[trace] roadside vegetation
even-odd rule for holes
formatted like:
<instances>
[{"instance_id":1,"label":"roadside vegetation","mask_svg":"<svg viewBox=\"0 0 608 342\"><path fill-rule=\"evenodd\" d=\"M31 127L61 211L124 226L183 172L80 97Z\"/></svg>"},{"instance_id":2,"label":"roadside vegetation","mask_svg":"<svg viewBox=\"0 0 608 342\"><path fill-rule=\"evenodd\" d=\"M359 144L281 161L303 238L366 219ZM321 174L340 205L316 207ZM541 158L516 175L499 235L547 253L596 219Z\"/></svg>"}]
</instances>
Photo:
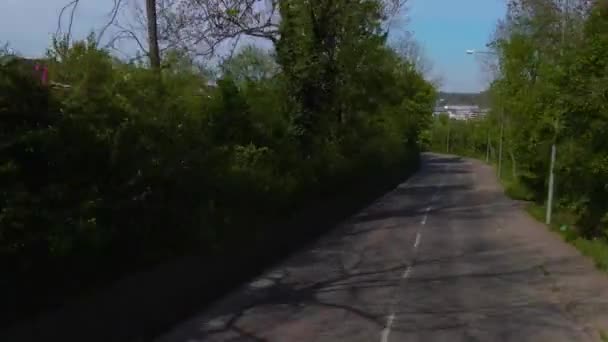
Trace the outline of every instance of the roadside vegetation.
<instances>
[{"instance_id":1,"label":"roadside vegetation","mask_svg":"<svg viewBox=\"0 0 608 342\"><path fill-rule=\"evenodd\" d=\"M608 1L583 1L571 0L566 8L563 1L541 0L511 0L507 16L498 26L495 36L489 47L494 56L488 57L486 64L494 65L495 78L488 93L491 98L492 110L484 119L464 121L449 120L447 116L436 117L427 138L431 149L444 152L449 148L449 152L481 159L497 165L502 127L503 144L501 176L507 194L515 198L531 201L530 213L544 222L548 191L552 143L556 146L554 215L551 226L585 254L591 256L599 267L606 270L608 265L608 109Z\"/></svg>"},{"instance_id":2,"label":"roadside vegetation","mask_svg":"<svg viewBox=\"0 0 608 342\"><path fill-rule=\"evenodd\" d=\"M280 37L272 50L244 46L216 68L207 67L182 49L163 49L160 67L145 60L126 62L98 45L93 35L83 42L57 36L44 59L51 83L65 86L46 86L15 61L0 65L0 282L3 324L36 310L133 271L143 269L183 255L229 256L243 249L261 252L278 245L269 245L270 237L286 240L301 237L308 232L283 232L277 224L327 198L351 198L364 188L385 186L418 167L420 134L429 125L436 91L407 57L390 48L383 25L382 2L369 0L335 4L330 11L323 10L330 1L281 1Z\"/></svg>"}]
</instances>

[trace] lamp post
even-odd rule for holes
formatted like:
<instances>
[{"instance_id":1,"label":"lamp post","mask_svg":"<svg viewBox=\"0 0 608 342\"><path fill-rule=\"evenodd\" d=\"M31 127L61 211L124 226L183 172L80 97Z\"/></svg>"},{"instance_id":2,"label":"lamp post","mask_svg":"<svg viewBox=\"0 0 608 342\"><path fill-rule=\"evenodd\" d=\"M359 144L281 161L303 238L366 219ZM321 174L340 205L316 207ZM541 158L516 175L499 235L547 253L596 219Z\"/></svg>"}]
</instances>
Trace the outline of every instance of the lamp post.
<instances>
[{"instance_id":1,"label":"lamp post","mask_svg":"<svg viewBox=\"0 0 608 342\"><path fill-rule=\"evenodd\" d=\"M496 56L497 55L495 52L489 51L481 51L472 49L468 49L467 51L466 49L466 53L470 55L481 54L492 55Z\"/></svg>"},{"instance_id":2,"label":"lamp post","mask_svg":"<svg viewBox=\"0 0 608 342\"><path fill-rule=\"evenodd\" d=\"M554 136L551 148L549 179L547 199L546 218L546 224L550 226L552 219L552 211L554 198L555 170L557 147L556 145L559 131L559 118L555 118L553 123L554 127ZM563 57L566 40L566 32L568 21L570 3L569 0L562 0L562 8L563 16L561 26L561 41L560 56Z\"/></svg>"}]
</instances>

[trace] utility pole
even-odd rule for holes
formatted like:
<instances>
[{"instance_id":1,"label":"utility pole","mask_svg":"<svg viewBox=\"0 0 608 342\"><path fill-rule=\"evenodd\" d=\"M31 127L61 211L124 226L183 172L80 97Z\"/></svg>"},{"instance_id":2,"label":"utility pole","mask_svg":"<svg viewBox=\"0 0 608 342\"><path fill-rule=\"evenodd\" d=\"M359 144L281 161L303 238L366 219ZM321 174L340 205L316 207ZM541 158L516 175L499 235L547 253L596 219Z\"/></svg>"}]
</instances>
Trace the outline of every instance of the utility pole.
<instances>
[{"instance_id":1,"label":"utility pole","mask_svg":"<svg viewBox=\"0 0 608 342\"><path fill-rule=\"evenodd\" d=\"M504 108L505 107L501 106L501 119L500 140L499 145L498 168L498 178L500 179L501 175L502 165L503 138L504 130ZM481 54L488 55L497 56L497 53L490 51L479 51L471 49L466 50L466 54L471 55ZM488 134L486 154L486 162L489 162L490 148L490 133L488 127Z\"/></svg>"},{"instance_id":2,"label":"utility pole","mask_svg":"<svg viewBox=\"0 0 608 342\"><path fill-rule=\"evenodd\" d=\"M486 163L489 163L490 149L490 130L488 126L487 134L487 138L486 155L486 159L485 157Z\"/></svg>"},{"instance_id":3,"label":"utility pole","mask_svg":"<svg viewBox=\"0 0 608 342\"><path fill-rule=\"evenodd\" d=\"M447 124L448 128L447 136L446 147L446 153L449 153L450 151L450 120L451 120L448 115L448 120Z\"/></svg>"},{"instance_id":4,"label":"utility pole","mask_svg":"<svg viewBox=\"0 0 608 342\"><path fill-rule=\"evenodd\" d=\"M501 105L501 116L500 114L501 119L499 147L498 164L498 168L497 172L498 174L498 178L501 179L502 171L503 148L504 127L504 105Z\"/></svg>"},{"instance_id":5,"label":"utility pole","mask_svg":"<svg viewBox=\"0 0 608 342\"><path fill-rule=\"evenodd\" d=\"M551 163L549 177L548 200L546 211L546 223L547 225L551 224L552 214L552 208L554 192L554 168L556 157L556 144L553 142L551 150Z\"/></svg>"},{"instance_id":6,"label":"utility pole","mask_svg":"<svg viewBox=\"0 0 608 342\"><path fill-rule=\"evenodd\" d=\"M147 26L148 34L149 52L149 56L150 64L153 70L159 72L161 67L159 44L158 43L157 13L156 8L156 0L146 0Z\"/></svg>"},{"instance_id":7,"label":"utility pole","mask_svg":"<svg viewBox=\"0 0 608 342\"><path fill-rule=\"evenodd\" d=\"M559 124L558 118L554 118L554 136L551 151L548 191L546 214L546 224L551 225L555 185L555 168L557 149L556 143L557 143ZM569 0L562 0L562 14L561 37L561 43L560 56L563 57L566 39L565 39L569 8Z\"/></svg>"}]
</instances>

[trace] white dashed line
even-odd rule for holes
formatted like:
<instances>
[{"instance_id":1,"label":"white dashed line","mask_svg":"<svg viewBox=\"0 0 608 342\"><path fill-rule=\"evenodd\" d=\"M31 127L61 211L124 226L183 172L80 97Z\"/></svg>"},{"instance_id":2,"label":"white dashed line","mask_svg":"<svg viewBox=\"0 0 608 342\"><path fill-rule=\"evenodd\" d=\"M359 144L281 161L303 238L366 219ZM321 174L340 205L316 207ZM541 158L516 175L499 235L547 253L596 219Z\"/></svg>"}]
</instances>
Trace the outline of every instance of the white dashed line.
<instances>
[{"instance_id":1,"label":"white dashed line","mask_svg":"<svg viewBox=\"0 0 608 342\"><path fill-rule=\"evenodd\" d=\"M430 211L431 207L427 207L425 210L425 214L421 222L422 225L425 225L427 220L429 211Z\"/></svg>"},{"instance_id":2,"label":"white dashed line","mask_svg":"<svg viewBox=\"0 0 608 342\"><path fill-rule=\"evenodd\" d=\"M420 242L421 234L419 233L417 233L415 242L414 247L415 248L417 248Z\"/></svg>"},{"instance_id":3,"label":"white dashed line","mask_svg":"<svg viewBox=\"0 0 608 342\"><path fill-rule=\"evenodd\" d=\"M410 273L411 273L412 267L410 266L409 265L405 271L404 271L402 275L402 279L406 279L408 278Z\"/></svg>"},{"instance_id":4,"label":"white dashed line","mask_svg":"<svg viewBox=\"0 0 608 342\"><path fill-rule=\"evenodd\" d=\"M388 339L390 334L394 319L395 319L395 314L391 314L387 319L387 322L384 329L382 330L381 337L381 342L388 342Z\"/></svg>"},{"instance_id":5,"label":"white dashed line","mask_svg":"<svg viewBox=\"0 0 608 342\"><path fill-rule=\"evenodd\" d=\"M388 311L392 313L387 317L387 321L384 328L381 333L381 342L388 342L392 327L396 316L394 308ZM432 197L432 202L439 198L439 194L444 182L443 176L441 182L435 193L434 193ZM402 280L406 280L410 275L413 269L411 265L406 268L406 269L401 276ZM431 207L431 205L425 209L425 213L423 218L421 222L422 226L426 224ZM415 241L414 245L414 249L417 249L420 243L421 233L417 232ZM444 170L447 169L447 165ZM405 185L404 188L408 188ZM391 306L395 305L393 303Z\"/></svg>"}]
</instances>

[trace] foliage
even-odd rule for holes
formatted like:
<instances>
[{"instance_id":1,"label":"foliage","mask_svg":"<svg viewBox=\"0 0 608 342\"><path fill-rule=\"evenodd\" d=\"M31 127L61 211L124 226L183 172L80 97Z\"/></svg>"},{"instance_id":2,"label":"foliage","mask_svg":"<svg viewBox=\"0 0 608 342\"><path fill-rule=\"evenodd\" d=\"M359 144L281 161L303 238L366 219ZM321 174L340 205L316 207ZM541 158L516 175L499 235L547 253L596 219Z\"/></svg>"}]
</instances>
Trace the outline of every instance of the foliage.
<instances>
[{"instance_id":1,"label":"foliage","mask_svg":"<svg viewBox=\"0 0 608 342\"><path fill-rule=\"evenodd\" d=\"M566 210L560 210L556 215L550 227L553 231L557 233L567 242L575 246L582 254L591 258L594 262L597 268L601 270L608 271L608 240L605 238L586 238L581 235L579 230L574 225L577 221L577 214ZM546 208L540 205L532 204L528 208L528 212L535 218L540 221L544 221Z\"/></svg>"},{"instance_id":2,"label":"foliage","mask_svg":"<svg viewBox=\"0 0 608 342\"><path fill-rule=\"evenodd\" d=\"M244 83L247 81L260 81L270 79L277 75L279 69L271 53L255 46L245 46L239 53L222 64L221 68L223 73L233 78L238 83Z\"/></svg>"},{"instance_id":3,"label":"foliage","mask_svg":"<svg viewBox=\"0 0 608 342\"><path fill-rule=\"evenodd\" d=\"M0 68L0 180L0 267L12 280L4 293L11 297L7 311L43 305L50 299L101 281L187 253L222 256L260 236L271 236L270 223L286 218L320 198L347 194L370 177L382 178L399 170L416 167L422 132L427 127L435 98L434 89L411 64L387 47L381 25L381 7L377 1L363 0L348 3L328 1L305 2L285 1L276 56L248 47L221 66L222 76L215 86L209 86L205 74L194 61L178 51L165 52L160 76L140 65L123 62L97 46L94 37L78 42L56 39L46 58L51 81L71 86L67 88L46 88L24 73L11 67ZM20 296L10 296L17 292L29 295L29 304ZM52 277L55 285L40 289Z\"/></svg>"},{"instance_id":4,"label":"foliage","mask_svg":"<svg viewBox=\"0 0 608 342\"><path fill-rule=\"evenodd\" d=\"M502 175L509 177L512 184L517 184L515 192L542 205L547 195L551 145L558 147L555 173L556 211L571 213L576 217L574 221L581 237L578 245L605 260L605 240L608 236L608 145L605 141L608 129L608 2L571 1L568 8L560 6L560 2L548 0L511 0L506 20L500 24L495 41L491 45L497 54L500 72L490 88L494 111L480 124L487 125L490 139L472 132L471 127L477 123L455 124L451 126L453 152L478 156L489 140L491 148L491 160L498 160L495 151L500 139L500 126L504 128ZM438 128L433 131L445 141L447 132ZM467 139L455 138L465 134ZM432 147L438 150L439 144Z\"/></svg>"}]
</instances>

